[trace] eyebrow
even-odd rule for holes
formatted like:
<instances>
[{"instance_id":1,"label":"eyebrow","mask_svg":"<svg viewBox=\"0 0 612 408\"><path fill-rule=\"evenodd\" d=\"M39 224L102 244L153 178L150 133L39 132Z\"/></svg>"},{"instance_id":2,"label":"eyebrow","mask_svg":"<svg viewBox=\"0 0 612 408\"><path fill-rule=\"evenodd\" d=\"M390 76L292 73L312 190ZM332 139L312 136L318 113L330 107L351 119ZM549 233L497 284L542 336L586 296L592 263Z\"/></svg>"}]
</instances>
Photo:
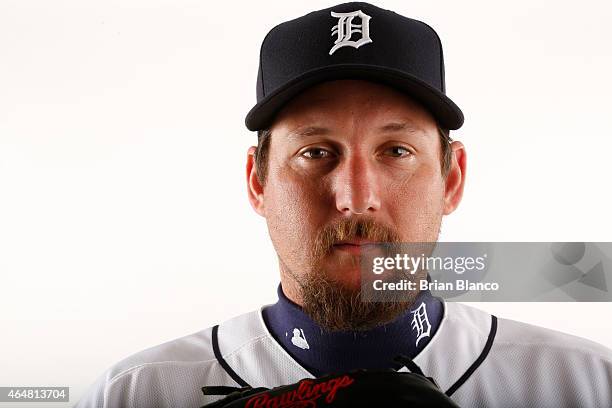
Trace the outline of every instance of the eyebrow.
<instances>
[{"instance_id":1,"label":"eyebrow","mask_svg":"<svg viewBox=\"0 0 612 408\"><path fill-rule=\"evenodd\" d=\"M290 132L288 136L294 137L305 136L325 135L331 133L331 130L328 128L317 126L309 126L305 127L299 128L297 130Z\"/></svg>"},{"instance_id":2,"label":"eyebrow","mask_svg":"<svg viewBox=\"0 0 612 408\"><path fill-rule=\"evenodd\" d=\"M389 132L406 131L412 133L425 133L422 128L410 123L404 122L392 122L380 127L379 130L383 132Z\"/></svg>"}]
</instances>

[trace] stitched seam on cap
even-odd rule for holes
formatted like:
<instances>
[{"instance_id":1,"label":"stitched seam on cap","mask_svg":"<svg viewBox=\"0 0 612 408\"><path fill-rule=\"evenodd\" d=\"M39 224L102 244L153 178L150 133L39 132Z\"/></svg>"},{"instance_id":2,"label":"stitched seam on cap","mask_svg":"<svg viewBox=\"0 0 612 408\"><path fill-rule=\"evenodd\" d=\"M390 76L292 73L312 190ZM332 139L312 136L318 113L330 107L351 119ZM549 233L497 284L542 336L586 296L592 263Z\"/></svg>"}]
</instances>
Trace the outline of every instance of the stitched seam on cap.
<instances>
[{"instance_id":1,"label":"stitched seam on cap","mask_svg":"<svg viewBox=\"0 0 612 408\"><path fill-rule=\"evenodd\" d=\"M286 24L288 22L284 22L274 26L266 35L263 40L260 48L259 59L259 71L261 72L262 92L262 100L266 95L266 93L264 77L263 64L262 65L263 59L262 60L263 49L267 39L272 33L272 32L276 30L282 25Z\"/></svg>"},{"instance_id":2,"label":"stitched seam on cap","mask_svg":"<svg viewBox=\"0 0 612 408\"><path fill-rule=\"evenodd\" d=\"M413 19L413 21L420 23L430 29L435 36L437 40L439 48L439 55L440 59L439 63L440 69L440 76L442 88L442 92L446 95L446 88L444 72L443 54L443 50L441 40L439 36L435 30L431 26L426 23L419 20Z\"/></svg>"},{"instance_id":3,"label":"stitched seam on cap","mask_svg":"<svg viewBox=\"0 0 612 408\"><path fill-rule=\"evenodd\" d=\"M266 40L270 35L270 34L279 26L277 25L268 32L264 38L262 42L262 44L260 48L259 59L259 72L261 73L262 95L262 99L266 96L265 83L264 79L263 64L262 65L263 58L262 60L263 49L266 42Z\"/></svg>"}]
</instances>

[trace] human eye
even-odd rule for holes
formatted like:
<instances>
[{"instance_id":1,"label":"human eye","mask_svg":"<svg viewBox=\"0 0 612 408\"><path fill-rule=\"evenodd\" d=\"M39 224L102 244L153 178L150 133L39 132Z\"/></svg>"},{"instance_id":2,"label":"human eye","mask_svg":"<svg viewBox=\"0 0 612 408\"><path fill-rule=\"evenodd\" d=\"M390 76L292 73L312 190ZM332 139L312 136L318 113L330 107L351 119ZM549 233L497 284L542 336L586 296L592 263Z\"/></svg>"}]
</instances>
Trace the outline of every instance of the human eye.
<instances>
[{"instance_id":1,"label":"human eye","mask_svg":"<svg viewBox=\"0 0 612 408\"><path fill-rule=\"evenodd\" d=\"M301 156L305 157L305 158L314 160L317 159L321 159L328 158L332 156L332 153L328 150L323 148L317 147L311 147L301 152Z\"/></svg>"},{"instance_id":2,"label":"human eye","mask_svg":"<svg viewBox=\"0 0 612 408\"><path fill-rule=\"evenodd\" d=\"M407 148L403 146L392 146L386 149L384 152L386 155L399 158L406 157L412 154L412 152Z\"/></svg>"}]
</instances>

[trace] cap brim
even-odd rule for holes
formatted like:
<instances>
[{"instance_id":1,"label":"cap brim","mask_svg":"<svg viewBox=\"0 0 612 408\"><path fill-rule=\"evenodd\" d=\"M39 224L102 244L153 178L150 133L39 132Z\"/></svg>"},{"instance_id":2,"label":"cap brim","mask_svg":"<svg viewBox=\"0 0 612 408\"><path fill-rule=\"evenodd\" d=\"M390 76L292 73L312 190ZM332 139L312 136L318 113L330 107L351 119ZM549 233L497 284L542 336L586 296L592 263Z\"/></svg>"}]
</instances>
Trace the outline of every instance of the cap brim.
<instances>
[{"instance_id":1,"label":"cap brim","mask_svg":"<svg viewBox=\"0 0 612 408\"><path fill-rule=\"evenodd\" d=\"M463 113L455 103L443 93L415 77L400 71L374 65L354 64L344 64L324 67L307 72L280 87L257 103L248 113L245 120L246 127L252 131L267 129L278 112L293 98L306 89L322 82L338 79L360 79L383 83L406 93L429 110L443 128L451 130L456 130L462 126L464 119Z\"/></svg>"}]
</instances>

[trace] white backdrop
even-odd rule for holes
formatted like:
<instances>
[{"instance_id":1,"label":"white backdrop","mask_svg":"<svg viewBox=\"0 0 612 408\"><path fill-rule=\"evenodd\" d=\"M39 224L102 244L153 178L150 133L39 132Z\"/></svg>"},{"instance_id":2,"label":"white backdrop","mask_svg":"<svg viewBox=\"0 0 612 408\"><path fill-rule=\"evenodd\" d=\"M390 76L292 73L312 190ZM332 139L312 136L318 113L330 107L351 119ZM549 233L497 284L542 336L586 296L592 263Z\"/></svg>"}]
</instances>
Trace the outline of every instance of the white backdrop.
<instances>
[{"instance_id":1,"label":"white backdrop","mask_svg":"<svg viewBox=\"0 0 612 408\"><path fill-rule=\"evenodd\" d=\"M280 22L335 3L326 1L209 2L180 0L68 1L0 0L0 369L0 386L70 386L73 404L106 367L136 351L191 333L274 300L279 273L264 221L252 211L245 197L245 151L256 139L242 123L255 98L255 83L260 43L267 31ZM612 49L612 10L608 1L400 1L376 1L381 6L430 23L443 39L448 93L466 113L466 125L452 136L466 143L468 154L468 176L464 200L458 210L444 221L443 241L611 241L610 140ZM477 305L491 312L587 337L612 347L609 303L539 304L498 303Z\"/></svg>"}]
</instances>

